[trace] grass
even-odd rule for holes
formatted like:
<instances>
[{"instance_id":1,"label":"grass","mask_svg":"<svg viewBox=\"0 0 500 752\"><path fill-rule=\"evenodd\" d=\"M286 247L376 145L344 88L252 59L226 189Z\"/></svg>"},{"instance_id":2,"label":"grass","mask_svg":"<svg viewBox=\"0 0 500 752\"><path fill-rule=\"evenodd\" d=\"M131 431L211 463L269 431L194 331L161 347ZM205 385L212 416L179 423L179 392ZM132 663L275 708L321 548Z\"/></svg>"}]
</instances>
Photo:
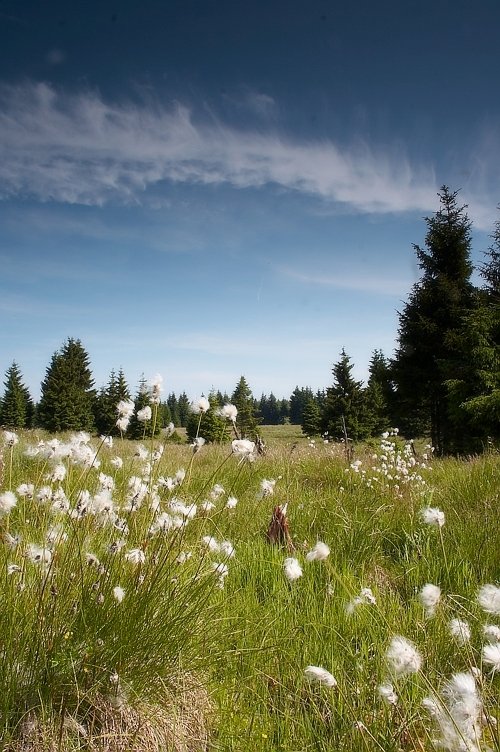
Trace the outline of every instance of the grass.
<instances>
[{"instance_id":1,"label":"grass","mask_svg":"<svg viewBox=\"0 0 500 752\"><path fill-rule=\"evenodd\" d=\"M485 614L476 601L479 588L500 578L499 457L493 454L462 462L454 459L413 464L400 439L390 438L384 449L356 448L359 465L346 466L341 445L308 442L295 426L262 427L268 453L250 463L230 455L230 447L205 446L194 455L189 446L168 444L161 455L156 440L136 457L136 444L118 440L112 448L65 437L64 447L74 447L54 461L47 442L33 458L23 452L35 439L26 433L17 446L5 448L1 491L14 490L18 504L0 519L4 542L19 535L20 543L0 546L3 605L0 615L1 683L0 710L4 744L12 744L26 715L37 710L56 717L62 712L84 724L89 707L109 702L128 708L144 702L160 703L177 688L180 676L194 675L209 690L215 708L208 749L303 752L307 750L434 750L432 739L444 736L421 703L429 694L439 698L443 685L454 674L478 667L477 687L484 707L485 725L474 729L469 749L500 750L499 732L490 717L500 704L500 680L483 661L484 624L499 624L499 614ZM389 671L384 653L395 634L413 641L424 660L420 671L396 679ZM264 537L274 505L286 505L294 552L270 545ZM426 582L438 585L443 593L434 617L428 619L417 595ZM308 665L324 667L336 678L336 688L310 683L303 672ZM446 517L442 528L424 524L420 512L424 507L440 508ZM467 622L472 636L463 644L449 633L452 618ZM304 574L292 583L285 577L284 562L290 556L297 558ZM323 561L307 561L307 554L319 539L329 545L330 555ZM377 687L390 680L399 698L397 706L382 702ZM46 565L29 560L30 543L50 552ZM454 720L448 734L449 749L460 749L465 730L453 741ZM261 480L275 480L274 495L261 497ZM56 463L67 468L63 481L49 480ZM167 482L183 466L185 479L169 491ZM18 494L20 483L34 483L33 498ZM203 537L235 546L211 551ZM362 588L370 588L376 603L361 599ZM82 490L90 494L87 510L82 511ZM110 463L116 454L124 460L122 469ZM113 593L120 586L126 594L120 603ZM233 509L225 506L229 497L238 499ZM50 489L49 498L40 499L42 488ZM99 470L91 461L98 448ZM9 564L20 568L9 575ZM87 563L91 553L99 562Z\"/></svg>"}]
</instances>

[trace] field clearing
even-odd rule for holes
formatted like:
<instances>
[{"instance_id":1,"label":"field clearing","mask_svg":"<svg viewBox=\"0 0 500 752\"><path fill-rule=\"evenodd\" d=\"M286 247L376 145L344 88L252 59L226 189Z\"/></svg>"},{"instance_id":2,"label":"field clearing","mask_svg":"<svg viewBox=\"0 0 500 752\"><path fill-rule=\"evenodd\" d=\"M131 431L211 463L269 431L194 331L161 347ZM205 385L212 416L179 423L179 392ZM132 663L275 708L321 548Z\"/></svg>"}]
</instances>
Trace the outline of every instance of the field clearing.
<instances>
[{"instance_id":1,"label":"field clearing","mask_svg":"<svg viewBox=\"0 0 500 752\"><path fill-rule=\"evenodd\" d=\"M138 450L136 442L115 440L113 447L79 436L33 449L41 436L23 435L18 445L5 446L1 493L13 492L16 504L8 509L4 494L0 522L4 544L0 549L3 593L0 682L5 689L0 704L5 749L12 749L29 709L57 718L62 712L88 730L91 705L112 698L118 714L138 703L172 703L181 676L196 676L208 692L212 708L207 717L209 742L192 741L171 750L192 749L302 752L306 750L433 750L439 741L448 750L500 750L499 730L494 720L500 704L500 525L500 461L494 454L463 461L416 458L398 437L389 437L382 448L357 448L352 467L346 463L342 445L308 442L295 426L262 427L268 453L250 462L227 446L204 446L196 453L187 445L167 444L161 453L157 439ZM265 536L275 506L284 506L294 549L269 543ZM450 683L457 673L469 677L467 723L458 714ZM391 663L390 641L399 636L411 642L411 661ZM64 735L64 750L91 748L80 731ZM422 588L430 583L440 588L440 598L421 596ZM479 589L489 584L491 591L478 602ZM28 495L19 488L33 483Z\"/></svg>"}]
</instances>

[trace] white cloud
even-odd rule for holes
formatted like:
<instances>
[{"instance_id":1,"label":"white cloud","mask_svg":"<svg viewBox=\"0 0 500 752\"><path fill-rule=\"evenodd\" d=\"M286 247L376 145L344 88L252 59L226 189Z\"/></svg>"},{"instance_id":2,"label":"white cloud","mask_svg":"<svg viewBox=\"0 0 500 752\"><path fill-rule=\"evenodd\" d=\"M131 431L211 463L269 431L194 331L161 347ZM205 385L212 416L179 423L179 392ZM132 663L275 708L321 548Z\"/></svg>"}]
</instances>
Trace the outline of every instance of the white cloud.
<instances>
[{"instance_id":1,"label":"white cloud","mask_svg":"<svg viewBox=\"0 0 500 752\"><path fill-rule=\"evenodd\" d=\"M389 155L359 143L347 149L340 149L332 141L301 142L283 138L278 134L239 130L220 123L197 123L187 108L178 104L169 109L160 106L107 103L95 91L72 95L58 92L45 83L19 85L0 88L0 130L2 146L0 177L4 197L26 195L45 200L100 205L112 200L139 202L144 198L144 192L162 181L204 184L229 184L236 188L258 188L270 183L311 195L329 202L341 202L361 212L393 212L411 210L432 210L436 202L436 188L432 168L414 169L402 154Z\"/></svg>"},{"instance_id":2,"label":"white cloud","mask_svg":"<svg viewBox=\"0 0 500 752\"><path fill-rule=\"evenodd\" d=\"M305 284L377 294L401 297L407 294L415 280L391 277L374 273L365 273L340 271L334 275L328 274L313 274L289 267L279 267L277 271L284 275Z\"/></svg>"},{"instance_id":3,"label":"white cloud","mask_svg":"<svg viewBox=\"0 0 500 752\"><path fill-rule=\"evenodd\" d=\"M106 102L97 92L63 93L44 83L27 83L19 86L6 85L0 86L0 197L29 196L40 200L99 205L112 201L139 203L149 200L158 202L158 195L153 195L163 181L196 184L228 184L236 188L258 188L271 184L312 196L330 204L337 203L359 212L379 213L413 211L432 212L436 210L437 184L432 166L414 166L400 150L374 149L360 141L342 149L332 141L301 141L283 137L277 131L267 132L238 129L216 121L198 122L187 107L177 104L169 108L160 105ZM496 216L495 201L469 190L466 196L474 219L489 227ZM253 94L251 103L254 108L274 108L274 100L264 94Z\"/></svg>"}]
</instances>

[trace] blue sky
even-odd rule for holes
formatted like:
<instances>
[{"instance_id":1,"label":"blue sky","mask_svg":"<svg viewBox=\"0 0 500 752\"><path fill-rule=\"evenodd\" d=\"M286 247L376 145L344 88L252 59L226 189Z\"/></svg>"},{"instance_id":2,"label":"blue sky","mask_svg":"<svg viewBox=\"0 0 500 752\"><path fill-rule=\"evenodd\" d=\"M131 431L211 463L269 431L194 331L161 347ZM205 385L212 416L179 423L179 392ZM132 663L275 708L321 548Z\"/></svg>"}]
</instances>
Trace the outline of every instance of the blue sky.
<instances>
[{"instance_id":1,"label":"blue sky","mask_svg":"<svg viewBox=\"0 0 500 752\"><path fill-rule=\"evenodd\" d=\"M123 367L133 391L141 375L163 374L166 392L186 390L192 398L215 387L231 392L242 373L254 392L288 396L296 385L323 388L331 384L331 369L343 346L352 357L357 377L366 379L368 360L376 347L391 355L397 334L397 315L419 273L411 243L423 244L426 217L438 209L437 191L443 183L458 191L473 222L473 262L480 263L500 214L500 101L498 97L500 4L495 0L343 3L330 0L252 2L195 0L73 4L0 1L0 372L16 360L35 399L51 356L69 336L81 339L90 356L97 387L106 382L112 369Z\"/></svg>"}]
</instances>

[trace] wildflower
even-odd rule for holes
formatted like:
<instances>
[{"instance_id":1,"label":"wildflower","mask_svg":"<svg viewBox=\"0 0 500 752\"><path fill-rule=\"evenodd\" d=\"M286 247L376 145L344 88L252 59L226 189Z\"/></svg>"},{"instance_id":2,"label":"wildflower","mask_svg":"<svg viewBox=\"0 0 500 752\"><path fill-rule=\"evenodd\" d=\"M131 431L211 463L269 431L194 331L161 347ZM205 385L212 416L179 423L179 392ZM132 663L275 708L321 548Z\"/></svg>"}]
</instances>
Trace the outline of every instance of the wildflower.
<instances>
[{"instance_id":1,"label":"wildflower","mask_svg":"<svg viewBox=\"0 0 500 752\"><path fill-rule=\"evenodd\" d=\"M277 480L271 479L272 480L263 479L260 484L260 490L259 497L264 498L270 496L274 494L274 488Z\"/></svg>"},{"instance_id":2,"label":"wildflower","mask_svg":"<svg viewBox=\"0 0 500 752\"><path fill-rule=\"evenodd\" d=\"M85 554L85 559L88 566L93 566L97 568L100 566L100 562L97 556L90 552L89 552Z\"/></svg>"},{"instance_id":3,"label":"wildflower","mask_svg":"<svg viewBox=\"0 0 500 752\"><path fill-rule=\"evenodd\" d=\"M10 491L6 491L0 495L0 518L9 514L16 505L17 501L16 497L14 493Z\"/></svg>"},{"instance_id":4,"label":"wildflower","mask_svg":"<svg viewBox=\"0 0 500 752\"><path fill-rule=\"evenodd\" d=\"M18 443L19 441L18 435L14 432L8 431L4 431L3 433L5 446L12 447Z\"/></svg>"},{"instance_id":5,"label":"wildflower","mask_svg":"<svg viewBox=\"0 0 500 752\"><path fill-rule=\"evenodd\" d=\"M452 752L479 752L479 741L481 734L481 715L482 703L477 691L475 680L472 673L457 673L446 683L441 693L442 697L426 697L422 704L427 710L437 726L440 734L439 738L434 741L436 746Z\"/></svg>"},{"instance_id":6,"label":"wildflower","mask_svg":"<svg viewBox=\"0 0 500 752\"><path fill-rule=\"evenodd\" d=\"M443 511L437 508L427 507L420 510L420 515L424 523L428 525L441 528L445 523L445 516Z\"/></svg>"},{"instance_id":7,"label":"wildflower","mask_svg":"<svg viewBox=\"0 0 500 752\"><path fill-rule=\"evenodd\" d=\"M428 582L421 590L419 594L419 599L425 610L426 617L429 618L434 615L441 596L441 591L439 587Z\"/></svg>"},{"instance_id":8,"label":"wildflower","mask_svg":"<svg viewBox=\"0 0 500 752\"><path fill-rule=\"evenodd\" d=\"M231 558L234 557L235 551L234 547L231 542L226 540L221 542L219 548L220 552L227 558Z\"/></svg>"},{"instance_id":9,"label":"wildflower","mask_svg":"<svg viewBox=\"0 0 500 752\"><path fill-rule=\"evenodd\" d=\"M149 385L150 399L152 404L159 404L161 400L161 394L163 390L163 377L159 374L157 374L150 380Z\"/></svg>"},{"instance_id":10,"label":"wildflower","mask_svg":"<svg viewBox=\"0 0 500 752\"><path fill-rule=\"evenodd\" d=\"M30 483L31 484L23 483L18 486L16 490L18 495L21 497L32 499L33 498L34 490L34 484Z\"/></svg>"},{"instance_id":11,"label":"wildflower","mask_svg":"<svg viewBox=\"0 0 500 752\"><path fill-rule=\"evenodd\" d=\"M50 564L52 558L52 554L49 548L45 548L34 544L29 544L26 550L25 555L31 562L46 565Z\"/></svg>"},{"instance_id":12,"label":"wildflower","mask_svg":"<svg viewBox=\"0 0 500 752\"><path fill-rule=\"evenodd\" d=\"M398 701L398 697L394 690L393 685L389 683L385 683L378 686L378 694L387 704L392 705L396 705Z\"/></svg>"},{"instance_id":13,"label":"wildflower","mask_svg":"<svg viewBox=\"0 0 500 752\"><path fill-rule=\"evenodd\" d=\"M376 603L376 599L371 589L367 587L362 588L359 595L355 597L347 604L346 609L347 614L352 614L359 605L365 604L369 604L373 605Z\"/></svg>"},{"instance_id":14,"label":"wildflower","mask_svg":"<svg viewBox=\"0 0 500 752\"><path fill-rule=\"evenodd\" d=\"M486 612L493 615L500 615L500 588L492 584L486 584L480 588L477 598L477 600L481 608Z\"/></svg>"},{"instance_id":15,"label":"wildflower","mask_svg":"<svg viewBox=\"0 0 500 752\"><path fill-rule=\"evenodd\" d=\"M491 643L484 646L482 655L483 663L491 666L491 673L500 672L500 641L495 643Z\"/></svg>"},{"instance_id":16,"label":"wildflower","mask_svg":"<svg viewBox=\"0 0 500 752\"><path fill-rule=\"evenodd\" d=\"M500 628L495 625L485 625L483 628L483 632L485 639L489 642L500 642Z\"/></svg>"},{"instance_id":17,"label":"wildflower","mask_svg":"<svg viewBox=\"0 0 500 752\"><path fill-rule=\"evenodd\" d=\"M307 553L306 558L307 561L323 561L327 559L330 553L330 549L324 542L318 541L312 550Z\"/></svg>"},{"instance_id":18,"label":"wildflower","mask_svg":"<svg viewBox=\"0 0 500 752\"><path fill-rule=\"evenodd\" d=\"M215 484L210 493L210 498L215 501L216 500L222 495L223 495L225 491L223 486L220 484Z\"/></svg>"},{"instance_id":19,"label":"wildflower","mask_svg":"<svg viewBox=\"0 0 500 752\"><path fill-rule=\"evenodd\" d=\"M307 680L313 683L317 683L323 686L334 688L337 686L337 682L334 676L327 670L321 667L310 665L306 667L304 672Z\"/></svg>"},{"instance_id":20,"label":"wildflower","mask_svg":"<svg viewBox=\"0 0 500 752\"><path fill-rule=\"evenodd\" d=\"M232 441L232 452L237 455L238 455L243 459L249 459L254 457L255 449L255 443L247 439L236 439Z\"/></svg>"},{"instance_id":21,"label":"wildflower","mask_svg":"<svg viewBox=\"0 0 500 752\"><path fill-rule=\"evenodd\" d=\"M129 418L125 417L121 417L116 421L116 425L121 432L123 433L127 430L130 420Z\"/></svg>"},{"instance_id":22,"label":"wildflower","mask_svg":"<svg viewBox=\"0 0 500 752\"><path fill-rule=\"evenodd\" d=\"M234 509L237 506L238 500L235 496L229 496L226 503L226 508L230 509Z\"/></svg>"},{"instance_id":23,"label":"wildflower","mask_svg":"<svg viewBox=\"0 0 500 752\"><path fill-rule=\"evenodd\" d=\"M284 569L285 575L289 581L289 582L293 582L301 577L303 573L300 565L297 559L292 557L288 557L284 563Z\"/></svg>"},{"instance_id":24,"label":"wildflower","mask_svg":"<svg viewBox=\"0 0 500 752\"><path fill-rule=\"evenodd\" d=\"M395 636L392 639L386 652L385 657L390 670L398 677L418 672L421 669L422 659L414 644L402 636Z\"/></svg>"},{"instance_id":25,"label":"wildflower","mask_svg":"<svg viewBox=\"0 0 500 752\"><path fill-rule=\"evenodd\" d=\"M226 418L230 420L230 421L234 423L237 417L238 411L235 405L231 404L226 404L219 411L221 416Z\"/></svg>"},{"instance_id":26,"label":"wildflower","mask_svg":"<svg viewBox=\"0 0 500 752\"><path fill-rule=\"evenodd\" d=\"M62 464L57 464L54 468L52 472L47 479L53 482L62 482L66 475L66 467Z\"/></svg>"},{"instance_id":27,"label":"wildflower","mask_svg":"<svg viewBox=\"0 0 500 752\"><path fill-rule=\"evenodd\" d=\"M125 596L125 591L122 587L118 586L117 586L113 588L113 596L118 603L122 602Z\"/></svg>"},{"instance_id":28,"label":"wildflower","mask_svg":"<svg viewBox=\"0 0 500 752\"><path fill-rule=\"evenodd\" d=\"M13 564L9 564L7 567L7 573L9 576L13 574L21 571L21 567L19 565Z\"/></svg>"},{"instance_id":29,"label":"wildflower","mask_svg":"<svg viewBox=\"0 0 500 752\"><path fill-rule=\"evenodd\" d=\"M196 437L190 446L192 447L194 453L198 452L201 448L206 442L206 440L202 437Z\"/></svg>"},{"instance_id":30,"label":"wildflower","mask_svg":"<svg viewBox=\"0 0 500 752\"><path fill-rule=\"evenodd\" d=\"M13 536L5 530L1 536L2 541L9 549L14 550L19 544L21 540L20 535Z\"/></svg>"},{"instance_id":31,"label":"wildflower","mask_svg":"<svg viewBox=\"0 0 500 752\"><path fill-rule=\"evenodd\" d=\"M176 559L177 564L183 564L187 561L192 557L192 552L181 552Z\"/></svg>"},{"instance_id":32,"label":"wildflower","mask_svg":"<svg viewBox=\"0 0 500 752\"><path fill-rule=\"evenodd\" d=\"M140 422L146 422L151 420L152 416L152 412L151 407L148 405L143 408L137 411L137 420Z\"/></svg>"},{"instance_id":33,"label":"wildflower","mask_svg":"<svg viewBox=\"0 0 500 752\"><path fill-rule=\"evenodd\" d=\"M210 402L206 397L202 396L191 404L192 411L197 414L201 413L202 414L206 413L210 408Z\"/></svg>"},{"instance_id":34,"label":"wildflower","mask_svg":"<svg viewBox=\"0 0 500 752\"><path fill-rule=\"evenodd\" d=\"M206 500L205 501L201 503L200 508L203 512L208 512L212 511L215 507L215 505L212 501Z\"/></svg>"},{"instance_id":35,"label":"wildflower","mask_svg":"<svg viewBox=\"0 0 500 752\"><path fill-rule=\"evenodd\" d=\"M465 621L455 618L449 621L449 629L450 633L456 640L458 644L462 646L469 642L471 637L471 631L469 625Z\"/></svg>"},{"instance_id":36,"label":"wildflower","mask_svg":"<svg viewBox=\"0 0 500 752\"><path fill-rule=\"evenodd\" d=\"M223 590L224 587L224 581L227 576L229 571L227 565L224 563L213 563L212 567L213 571L217 574L218 578L218 587Z\"/></svg>"},{"instance_id":37,"label":"wildflower","mask_svg":"<svg viewBox=\"0 0 500 752\"><path fill-rule=\"evenodd\" d=\"M102 441L103 446L107 446L108 448L112 448L113 446L113 437L108 435L104 435L100 436L101 443Z\"/></svg>"},{"instance_id":38,"label":"wildflower","mask_svg":"<svg viewBox=\"0 0 500 752\"><path fill-rule=\"evenodd\" d=\"M114 467L118 469L121 469L123 465L123 460L120 456L116 456L111 459L110 464Z\"/></svg>"},{"instance_id":39,"label":"wildflower","mask_svg":"<svg viewBox=\"0 0 500 752\"><path fill-rule=\"evenodd\" d=\"M126 552L124 556L125 560L131 563L136 565L144 563L146 558L144 552L139 548L133 548Z\"/></svg>"},{"instance_id":40,"label":"wildflower","mask_svg":"<svg viewBox=\"0 0 500 752\"><path fill-rule=\"evenodd\" d=\"M121 400L117 405L117 411L120 417L125 417L130 419L133 414L135 409L135 403L131 400Z\"/></svg>"},{"instance_id":41,"label":"wildflower","mask_svg":"<svg viewBox=\"0 0 500 752\"><path fill-rule=\"evenodd\" d=\"M213 537L211 536L203 536L202 541L207 548L212 552L219 552L220 548L218 541Z\"/></svg>"}]
</instances>

